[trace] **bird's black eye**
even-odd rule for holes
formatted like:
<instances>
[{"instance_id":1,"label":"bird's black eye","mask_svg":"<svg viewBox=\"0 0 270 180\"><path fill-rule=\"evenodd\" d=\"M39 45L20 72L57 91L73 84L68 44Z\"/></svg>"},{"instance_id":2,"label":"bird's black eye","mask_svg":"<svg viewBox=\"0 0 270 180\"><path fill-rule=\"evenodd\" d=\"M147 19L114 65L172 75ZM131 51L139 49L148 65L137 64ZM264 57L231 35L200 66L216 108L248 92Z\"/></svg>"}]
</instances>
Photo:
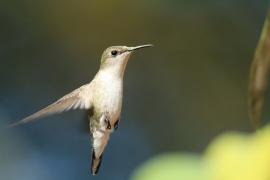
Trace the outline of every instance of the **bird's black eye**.
<instances>
[{"instance_id":1,"label":"bird's black eye","mask_svg":"<svg viewBox=\"0 0 270 180\"><path fill-rule=\"evenodd\" d=\"M111 55L116 56L118 53L118 51L114 50L112 52L111 50Z\"/></svg>"}]
</instances>

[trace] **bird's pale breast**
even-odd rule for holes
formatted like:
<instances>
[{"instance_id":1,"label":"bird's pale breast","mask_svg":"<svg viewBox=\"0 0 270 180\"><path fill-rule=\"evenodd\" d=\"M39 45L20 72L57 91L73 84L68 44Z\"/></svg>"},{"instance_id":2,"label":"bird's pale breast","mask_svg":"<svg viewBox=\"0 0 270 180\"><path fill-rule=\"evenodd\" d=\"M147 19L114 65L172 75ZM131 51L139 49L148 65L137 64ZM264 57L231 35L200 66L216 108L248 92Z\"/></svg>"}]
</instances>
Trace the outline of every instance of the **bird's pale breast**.
<instances>
[{"instance_id":1,"label":"bird's pale breast","mask_svg":"<svg viewBox=\"0 0 270 180\"><path fill-rule=\"evenodd\" d=\"M117 78L113 76L105 74L101 74L97 82L94 87L94 92L92 93L96 94L92 97L94 98L93 105L96 112L101 115L103 113L109 114L110 118L111 124L114 124L118 119L120 115L122 104L122 80L121 78Z\"/></svg>"}]
</instances>

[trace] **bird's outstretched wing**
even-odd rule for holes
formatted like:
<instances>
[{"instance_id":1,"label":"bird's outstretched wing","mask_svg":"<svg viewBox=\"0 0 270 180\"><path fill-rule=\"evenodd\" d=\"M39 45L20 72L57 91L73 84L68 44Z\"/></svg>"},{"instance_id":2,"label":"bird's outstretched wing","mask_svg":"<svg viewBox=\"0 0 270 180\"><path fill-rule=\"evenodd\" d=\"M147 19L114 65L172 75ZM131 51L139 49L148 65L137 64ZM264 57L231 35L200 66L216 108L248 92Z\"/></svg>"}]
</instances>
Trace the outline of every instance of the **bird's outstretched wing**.
<instances>
[{"instance_id":1,"label":"bird's outstretched wing","mask_svg":"<svg viewBox=\"0 0 270 180\"><path fill-rule=\"evenodd\" d=\"M88 85L84 85L68 94L64 96L52 104L41 110L19 121L12 124L10 126L14 126L32 121L40 118L65 111L72 109L89 109L91 105L90 100L91 102L91 97L90 88L91 88L90 84L86 84Z\"/></svg>"}]
</instances>

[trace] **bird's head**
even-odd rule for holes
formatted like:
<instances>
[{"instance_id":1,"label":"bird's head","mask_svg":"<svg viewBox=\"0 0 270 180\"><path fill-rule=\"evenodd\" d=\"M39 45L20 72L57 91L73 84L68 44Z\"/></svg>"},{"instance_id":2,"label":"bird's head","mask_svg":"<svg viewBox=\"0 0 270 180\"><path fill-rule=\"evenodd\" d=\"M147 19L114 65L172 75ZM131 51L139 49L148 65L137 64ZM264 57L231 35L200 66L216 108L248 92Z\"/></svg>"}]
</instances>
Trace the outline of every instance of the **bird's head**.
<instances>
[{"instance_id":1,"label":"bird's head","mask_svg":"<svg viewBox=\"0 0 270 180\"><path fill-rule=\"evenodd\" d=\"M112 46L108 48L104 51L102 55L100 68L103 69L114 67L124 69L127 62L132 52L133 52L139 49L154 46L150 44L146 44L148 45L134 46L136 47L118 46Z\"/></svg>"}]
</instances>

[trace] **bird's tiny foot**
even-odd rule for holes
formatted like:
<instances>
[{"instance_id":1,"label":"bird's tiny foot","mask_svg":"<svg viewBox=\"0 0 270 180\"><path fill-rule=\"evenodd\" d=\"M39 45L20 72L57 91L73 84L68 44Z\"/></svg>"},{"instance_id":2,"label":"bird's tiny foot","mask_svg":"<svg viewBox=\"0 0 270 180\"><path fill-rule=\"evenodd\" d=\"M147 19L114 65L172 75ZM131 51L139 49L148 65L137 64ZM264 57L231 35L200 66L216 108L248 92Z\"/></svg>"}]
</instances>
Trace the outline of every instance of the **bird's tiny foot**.
<instances>
[{"instance_id":1,"label":"bird's tiny foot","mask_svg":"<svg viewBox=\"0 0 270 180\"><path fill-rule=\"evenodd\" d=\"M114 126L114 130L117 130L119 126L119 119L115 122Z\"/></svg>"},{"instance_id":2,"label":"bird's tiny foot","mask_svg":"<svg viewBox=\"0 0 270 180\"><path fill-rule=\"evenodd\" d=\"M111 129L111 125L110 122L108 118L106 118L105 121L107 123L107 127L105 128L110 129Z\"/></svg>"}]
</instances>

